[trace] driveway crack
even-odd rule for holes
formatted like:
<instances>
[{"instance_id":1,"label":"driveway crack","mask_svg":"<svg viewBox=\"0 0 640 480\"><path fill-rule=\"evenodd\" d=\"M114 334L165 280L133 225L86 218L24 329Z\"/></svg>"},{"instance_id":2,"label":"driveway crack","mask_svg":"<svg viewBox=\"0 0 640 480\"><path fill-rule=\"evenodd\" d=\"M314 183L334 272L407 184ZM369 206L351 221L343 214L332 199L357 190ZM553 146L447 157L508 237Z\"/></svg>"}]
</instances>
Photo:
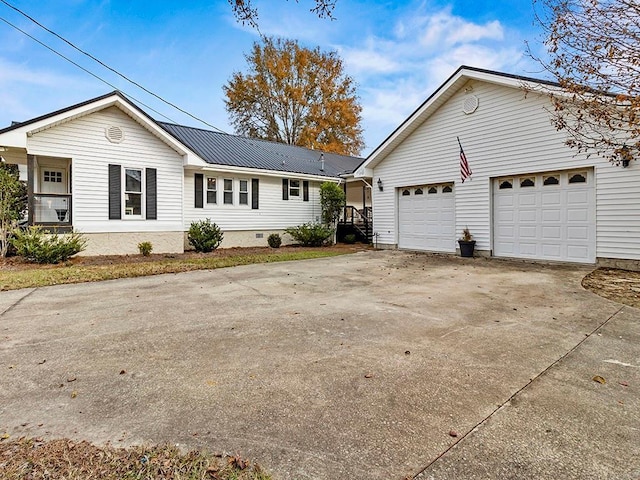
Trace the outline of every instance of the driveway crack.
<instances>
[{"instance_id":1,"label":"driveway crack","mask_svg":"<svg viewBox=\"0 0 640 480\"><path fill-rule=\"evenodd\" d=\"M422 474L457 445L463 441L475 431L493 417L496 413L502 409L508 404L517 396L531 385L535 381L575 351L585 342L591 337L596 334L626 307L622 306L589 333L579 342L564 354L532 378L523 386L502 403L495 408L492 412L474 426L454 443L443 451L412 478L418 480L425 478Z\"/></svg>"},{"instance_id":2,"label":"driveway crack","mask_svg":"<svg viewBox=\"0 0 640 480\"><path fill-rule=\"evenodd\" d=\"M4 315L12 310L20 304L21 304L23 300L24 300L37 290L37 288L32 288L34 289L31 289L24 295L4 310L4 311L0 312L0 317L4 316Z\"/></svg>"}]
</instances>

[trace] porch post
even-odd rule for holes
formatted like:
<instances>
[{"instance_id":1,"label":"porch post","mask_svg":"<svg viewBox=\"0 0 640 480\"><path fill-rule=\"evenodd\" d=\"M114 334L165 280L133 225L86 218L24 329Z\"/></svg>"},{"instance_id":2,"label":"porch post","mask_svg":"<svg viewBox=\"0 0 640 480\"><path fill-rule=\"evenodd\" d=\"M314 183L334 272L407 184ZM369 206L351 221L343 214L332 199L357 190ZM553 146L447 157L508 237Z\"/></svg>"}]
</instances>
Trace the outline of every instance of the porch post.
<instances>
[{"instance_id":1,"label":"porch post","mask_svg":"<svg viewBox=\"0 0 640 480\"><path fill-rule=\"evenodd\" d=\"M362 189L362 193L363 209L363 213L366 209L366 186L363 181Z\"/></svg>"},{"instance_id":2,"label":"porch post","mask_svg":"<svg viewBox=\"0 0 640 480\"><path fill-rule=\"evenodd\" d=\"M35 156L27 153L27 180L28 210L28 225L34 225L34 214L35 204L34 200L35 170Z\"/></svg>"}]
</instances>

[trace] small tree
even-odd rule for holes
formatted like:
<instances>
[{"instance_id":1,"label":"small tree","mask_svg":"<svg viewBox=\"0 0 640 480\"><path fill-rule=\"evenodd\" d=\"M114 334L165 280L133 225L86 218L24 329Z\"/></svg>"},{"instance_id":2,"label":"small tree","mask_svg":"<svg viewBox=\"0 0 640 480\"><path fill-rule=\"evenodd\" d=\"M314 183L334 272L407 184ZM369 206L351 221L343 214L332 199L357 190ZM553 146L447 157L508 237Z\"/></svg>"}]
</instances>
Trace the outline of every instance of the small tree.
<instances>
[{"instance_id":1,"label":"small tree","mask_svg":"<svg viewBox=\"0 0 640 480\"><path fill-rule=\"evenodd\" d=\"M338 184L331 182L324 182L320 188L320 197L322 212L322 221L328 226L333 229L334 233L333 240L335 244L336 236L336 224L346 203L346 196L344 191Z\"/></svg>"},{"instance_id":2,"label":"small tree","mask_svg":"<svg viewBox=\"0 0 640 480\"><path fill-rule=\"evenodd\" d=\"M19 171L17 165L7 164L4 162L0 162L0 257L6 257L12 236L18 222L23 216L27 207L27 190L25 182L19 181Z\"/></svg>"},{"instance_id":3,"label":"small tree","mask_svg":"<svg viewBox=\"0 0 640 480\"><path fill-rule=\"evenodd\" d=\"M556 128L567 133L567 144L579 152L598 153L615 164L628 164L629 160L640 157L640 2L625 0L534 0L534 4L538 5L537 20L543 30L545 44L549 52L548 58L537 58L532 54L557 81L564 93L552 95L553 108L552 117Z\"/></svg>"}]
</instances>

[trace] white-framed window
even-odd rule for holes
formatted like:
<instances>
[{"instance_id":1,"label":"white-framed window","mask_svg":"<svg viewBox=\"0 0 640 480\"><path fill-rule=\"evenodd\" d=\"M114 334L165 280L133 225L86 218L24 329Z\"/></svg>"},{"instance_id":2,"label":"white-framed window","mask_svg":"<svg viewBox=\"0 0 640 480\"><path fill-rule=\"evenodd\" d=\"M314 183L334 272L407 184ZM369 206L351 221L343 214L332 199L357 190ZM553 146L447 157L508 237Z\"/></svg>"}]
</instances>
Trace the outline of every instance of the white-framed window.
<instances>
[{"instance_id":1,"label":"white-framed window","mask_svg":"<svg viewBox=\"0 0 640 480\"><path fill-rule=\"evenodd\" d=\"M207 177L206 182L206 192L207 204L217 204L217 178L211 177Z\"/></svg>"},{"instance_id":2,"label":"white-framed window","mask_svg":"<svg viewBox=\"0 0 640 480\"><path fill-rule=\"evenodd\" d=\"M125 168L124 170L125 174L123 179L124 183L123 193L124 197L124 214L125 218L142 218L143 214L143 169Z\"/></svg>"},{"instance_id":3,"label":"white-framed window","mask_svg":"<svg viewBox=\"0 0 640 480\"><path fill-rule=\"evenodd\" d=\"M226 205L233 205L233 179L224 179L223 182L224 189L223 192L223 203Z\"/></svg>"},{"instance_id":4,"label":"white-framed window","mask_svg":"<svg viewBox=\"0 0 640 480\"><path fill-rule=\"evenodd\" d=\"M239 182L239 205L248 205L249 197L249 193L248 180L244 179L240 179Z\"/></svg>"},{"instance_id":5,"label":"white-framed window","mask_svg":"<svg viewBox=\"0 0 640 480\"><path fill-rule=\"evenodd\" d=\"M289 181L289 197L299 197L300 195L300 180L297 180L293 179Z\"/></svg>"}]
</instances>

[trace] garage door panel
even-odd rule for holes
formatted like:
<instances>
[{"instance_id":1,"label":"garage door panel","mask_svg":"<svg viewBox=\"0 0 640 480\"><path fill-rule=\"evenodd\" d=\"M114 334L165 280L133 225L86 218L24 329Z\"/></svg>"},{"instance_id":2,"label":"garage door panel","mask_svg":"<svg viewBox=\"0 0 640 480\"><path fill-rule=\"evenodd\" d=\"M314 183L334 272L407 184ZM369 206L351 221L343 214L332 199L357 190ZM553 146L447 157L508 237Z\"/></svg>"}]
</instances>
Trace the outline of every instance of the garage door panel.
<instances>
[{"instance_id":1,"label":"garage door panel","mask_svg":"<svg viewBox=\"0 0 640 480\"><path fill-rule=\"evenodd\" d=\"M541 197L542 205L547 206L557 206L561 204L561 191L556 191L554 192L543 192Z\"/></svg>"},{"instance_id":2,"label":"garage door panel","mask_svg":"<svg viewBox=\"0 0 640 480\"><path fill-rule=\"evenodd\" d=\"M542 210L541 214L542 222L561 222L561 210L557 208L548 208L543 210Z\"/></svg>"},{"instance_id":3,"label":"garage door panel","mask_svg":"<svg viewBox=\"0 0 640 480\"><path fill-rule=\"evenodd\" d=\"M542 238L545 240L551 240L549 239L559 240L563 237L561 235L561 230L562 230L560 226L542 226Z\"/></svg>"},{"instance_id":4,"label":"garage door panel","mask_svg":"<svg viewBox=\"0 0 640 480\"><path fill-rule=\"evenodd\" d=\"M576 172L556 172L524 175L509 178L514 188L499 188L505 185L505 179L493 179L493 251L496 256L520 257L581 262L595 262L595 194L592 169L586 173L583 169L580 173L586 182L569 181ZM554 181L543 182L553 177Z\"/></svg>"},{"instance_id":5,"label":"garage door panel","mask_svg":"<svg viewBox=\"0 0 640 480\"><path fill-rule=\"evenodd\" d=\"M444 184L435 186L409 187L400 189L398 206L399 226L399 235L398 244L400 248L419 250L451 252L455 251L455 230L454 197L453 193L443 193ZM415 194L418 190L435 193ZM407 191L409 195L402 195Z\"/></svg>"}]
</instances>

